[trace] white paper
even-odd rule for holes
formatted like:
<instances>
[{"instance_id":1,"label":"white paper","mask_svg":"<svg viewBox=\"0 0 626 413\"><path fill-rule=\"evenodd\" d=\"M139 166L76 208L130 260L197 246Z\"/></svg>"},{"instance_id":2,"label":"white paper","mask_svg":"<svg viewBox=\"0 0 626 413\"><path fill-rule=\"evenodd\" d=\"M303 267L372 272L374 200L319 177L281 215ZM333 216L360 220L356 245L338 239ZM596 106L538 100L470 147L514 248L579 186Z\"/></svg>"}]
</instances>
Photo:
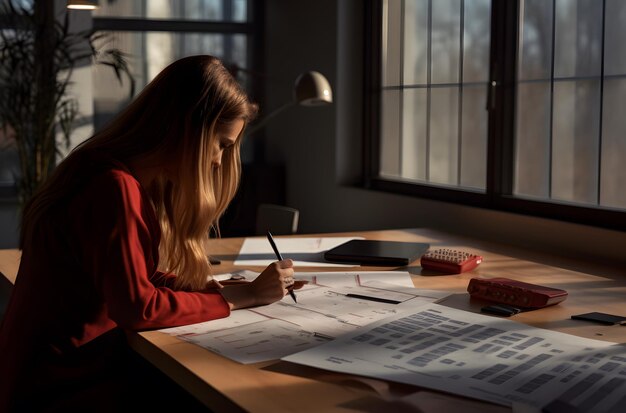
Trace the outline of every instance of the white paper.
<instances>
[{"instance_id":1,"label":"white paper","mask_svg":"<svg viewBox=\"0 0 626 413\"><path fill-rule=\"evenodd\" d=\"M246 364L276 359L288 354L309 348L327 341L323 338L315 335L311 332L305 331L296 325L285 321L267 318L262 321L255 323L243 325L229 329L182 337L186 340L211 350L224 356Z\"/></svg>"},{"instance_id":2,"label":"white paper","mask_svg":"<svg viewBox=\"0 0 626 413\"><path fill-rule=\"evenodd\" d=\"M353 267L358 265L331 263L324 259L324 252L348 241L355 239L362 239L362 237L332 237L310 238L288 237L274 237L275 243L283 258L293 259L295 267ZM277 258L269 242L266 238L253 237L245 239L234 265L243 266L266 266L277 260Z\"/></svg>"},{"instance_id":3,"label":"white paper","mask_svg":"<svg viewBox=\"0 0 626 413\"><path fill-rule=\"evenodd\" d=\"M309 283L327 287L356 286L367 285L373 282L382 282L408 288L414 288L410 273L403 271L378 271L360 272L356 271L348 272L300 272L296 271L294 275L295 279L307 280Z\"/></svg>"},{"instance_id":4,"label":"white paper","mask_svg":"<svg viewBox=\"0 0 626 413\"><path fill-rule=\"evenodd\" d=\"M233 278L234 277L243 277L243 280L251 281L257 278L261 274L250 270L238 270L230 273L226 273L216 274L208 277L208 279L213 279L219 281L225 281Z\"/></svg>"},{"instance_id":5,"label":"white paper","mask_svg":"<svg viewBox=\"0 0 626 413\"><path fill-rule=\"evenodd\" d=\"M436 297L421 297L419 289L407 287L405 278L410 281L410 273L395 275L402 285L396 285L384 282L380 284L384 289L378 290L371 286L362 287L358 284L361 277L350 276L340 273L334 283L334 288L310 283L297 291L298 303L294 303L288 294L280 301L270 305L234 311L226 318L192 325L160 330L223 355L241 363L251 363L275 359L295 353L351 332L361 327L409 308L416 308L422 304L436 301ZM342 287L363 295L403 297L404 302L400 305L376 302L371 300L348 297L342 291ZM238 273L250 280L259 274L247 271ZM375 280L367 279L370 283Z\"/></svg>"},{"instance_id":6,"label":"white paper","mask_svg":"<svg viewBox=\"0 0 626 413\"><path fill-rule=\"evenodd\" d=\"M402 312L319 346L283 358L283 360L329 370L410 384L457 394L508 406L517 403L540 407L558 399L571 403L581 411L594 413L626 411L626 346L602 341L587 339L517 323L513 321L454 309L434 304L425 304L418 309Z\"/></svg>"},{"instance_id":7,"label":"white paper","mask_svg":"<svg viewBox=\"0 0 626 413\"><path fill-rule=\"evenodd\" d=\"M200 334L204 334L208 332L221 330L266 320L266 318L248 310L243 309L241 310L232 311L229 317L188 325L164 329L159 330L159 331L182 338L186 336L192 336Z\"/></svg>"}]
</instances>

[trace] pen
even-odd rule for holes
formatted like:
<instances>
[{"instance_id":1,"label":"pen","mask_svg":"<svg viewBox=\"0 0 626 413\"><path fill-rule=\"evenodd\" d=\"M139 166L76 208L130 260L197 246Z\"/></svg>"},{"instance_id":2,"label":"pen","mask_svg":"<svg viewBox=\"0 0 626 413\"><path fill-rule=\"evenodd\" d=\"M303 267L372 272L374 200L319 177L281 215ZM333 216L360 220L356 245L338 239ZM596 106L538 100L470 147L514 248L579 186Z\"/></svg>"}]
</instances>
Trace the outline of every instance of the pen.
<instances>
[{"instance_id":1,"label":"pen","mask_svg":"<svg viewBox=\"0 0 626 413\"><path fill-rule=\"evenodd\" d=\"M313 335L315 337L321 338L327 340L333 340L333 337L329 336L328 335L316 332L314 332Z\"/></svg>"},{"instance_id":2,"label":"pen","mask_svg":"<svg viewBox=\"0 0 626 413\"><path fill-rule=\"evenodd\" d=\"M278 260L282 261L284 259L283 258L278 249L275 243L272 235L270 231L268 229L267 236L268 240ZM288 291L294 302L297 303L296 296L293 290L294 289L288 289Z\"/></svg>"},{"instance_id":3,"label":"pen","mask_svg":"<svg viewBox=\"0 0 626 413\"><path fill-rule=\"evenodd\" d=\"M373 297L364 295L349 293L345 295L348 297L362 299L367 300L384 303L393 304L400 304L401 302L399 301L388 299L377 297Z\"/></svg>"}]
</instances>

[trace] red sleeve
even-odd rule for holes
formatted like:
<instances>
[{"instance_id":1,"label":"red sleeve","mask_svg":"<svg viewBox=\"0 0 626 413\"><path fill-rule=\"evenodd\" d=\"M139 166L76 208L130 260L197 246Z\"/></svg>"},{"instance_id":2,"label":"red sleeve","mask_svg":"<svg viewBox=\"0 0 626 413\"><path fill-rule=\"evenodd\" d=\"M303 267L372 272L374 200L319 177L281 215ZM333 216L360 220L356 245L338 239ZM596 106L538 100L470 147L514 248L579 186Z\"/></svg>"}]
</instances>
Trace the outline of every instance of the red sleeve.
<instances>
[{"instance_id":1,"label":"red sleeve","mask_svg":"<svg viewBox=\"0 0 626 413\"><path fill-rule=\"evenodd\" d=\"M100 291L110 318L122 328L135 329L160 328L194 323L226 317L231 313L228 304L217 290L198 292L175 291L167 287L171 282L170 277L157 271L159 230L155 228L158 224L150 203L145 198L138 182L130 175L122 171L110 171L96 178L85 195L85 219L92 223L91 227L78 232L82 235L83 265L94 278L95 288Z\"/></svg>"},{"instance_id":2,"label":"red sleeve","mask_svg":"<svg viewBox=\"0 0 626 413\"><path fill-rule=\"evenodd\" d=\"M150 280L153 285L157 287L163 287L174 288L174 284L176 277L174 274L167 274L161 271L156 271L151 275Z\"/></svg>"}]
</instances>

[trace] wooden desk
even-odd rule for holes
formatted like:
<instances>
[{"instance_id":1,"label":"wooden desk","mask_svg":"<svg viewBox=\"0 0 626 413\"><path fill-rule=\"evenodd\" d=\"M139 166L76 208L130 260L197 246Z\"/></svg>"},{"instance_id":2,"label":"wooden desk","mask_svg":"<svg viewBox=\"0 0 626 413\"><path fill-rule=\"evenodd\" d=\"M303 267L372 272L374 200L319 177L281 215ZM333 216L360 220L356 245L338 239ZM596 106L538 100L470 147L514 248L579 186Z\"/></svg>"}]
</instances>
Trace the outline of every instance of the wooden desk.
<instances>
[{"instance_id":1,"label":"wooden desk","mask_svg":"<svg viewBox=\"0 0 626 413\"><path fill-rule=\"evenodd\" d=\"M2 249L0 252L0 271L11 284L14 284L17 274L21 255L19 250L15 249Z\"/></svg>"},{"instance_id":2,"label":"wooden desk","mask_svg":"<svg viewBox=\"0 0 626 413\"><path fill-rule=\"evenodd\" d=\"M129 341L135 350L166 373L214 411L282 412L287 411L354 411L344 406L366 399L370 407L382 400L373 389L390 394L401 395L416 392L419 388L331 373L278 361L248 365L242 365L197 346L156 331L129 334ZM565 289L570 293L567 300L555 306L516 315L511 319L535 326L589 338L622 343L626 343L626 328L618 326L605 326L571 320L573 314L595 311L625 315L626 279L623 269L564 259L540 253L492 244L425 229L396 230L306 235L299 236L363 236L369 239L398 240L430 243L432 247L449 247L476 252L484 257L484 262L476 269L465 274L438 276L423 274L418 261L406 268L412 275L415 287L444 290L454 294L442 304L476 313L485 303L471 300L466 290L469 279L478 276L490 278L503 277ZM228 238L209 241L209 252L223 261L213 268L217 274L245 268L259 272L263 267L235 267L233 264L244 238ZM503 407L441 394L439 408L462 405L464 411L506 412L511 410ZM0 250L0 270L10 279L14 279L16 251ZM296 271L329 271L334 269L307 267ZM382 267L356 267L352 270L390 270ZM349 267L340 271L351 271Z\"/></svg>"}]
</instances>

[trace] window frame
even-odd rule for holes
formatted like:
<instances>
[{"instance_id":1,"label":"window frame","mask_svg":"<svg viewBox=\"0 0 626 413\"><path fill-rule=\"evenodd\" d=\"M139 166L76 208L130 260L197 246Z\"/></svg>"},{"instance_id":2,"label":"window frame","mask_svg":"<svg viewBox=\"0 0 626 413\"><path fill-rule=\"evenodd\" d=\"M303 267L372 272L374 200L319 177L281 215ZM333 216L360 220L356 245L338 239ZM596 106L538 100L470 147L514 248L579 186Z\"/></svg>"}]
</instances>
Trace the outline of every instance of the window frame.
<instances>
[{"instance_id":1,"label":"window frame","mask_svg":"<svg viewBox=\"0 0 626 413\"><path fill-rule=\"evenodd\" d=\"M264 67L264 44L261 34L263 33L265 0L247 0L247 22L225 22L210 20L187 20L181 19L147 18L105 17L93 16L92 21L94 31L156 32L202 33L207 34L241 34L247 36L247 59L251 66L243 69L251 71ZM264 91L260 82L252 75L249 84L249 94L257 101L264 101Z\"/></svg>"},{"instance_id":2,"label":"window frame","mask_svg":"<svg viewBox=\"0 0 626 413\"><path fill-rule=\"evenodd\" d=\"M363 187L367 189L466 205L500 211L504 211L617 230L626 231L626 211L599 206L593 207L553 200L548 202L513 195L514 150L515 139L515 115L517 47L519 1L492 1L490 66L489 81L491 85L488 100L487 172L485 192L462 188L447 188L443 186L389 179L379 176L380 130L380 111L382 31L382 0L378 0L365 5L364 38L364 88L365 92L363 110L364 120Z\"/></svg>"}]
</instances>

